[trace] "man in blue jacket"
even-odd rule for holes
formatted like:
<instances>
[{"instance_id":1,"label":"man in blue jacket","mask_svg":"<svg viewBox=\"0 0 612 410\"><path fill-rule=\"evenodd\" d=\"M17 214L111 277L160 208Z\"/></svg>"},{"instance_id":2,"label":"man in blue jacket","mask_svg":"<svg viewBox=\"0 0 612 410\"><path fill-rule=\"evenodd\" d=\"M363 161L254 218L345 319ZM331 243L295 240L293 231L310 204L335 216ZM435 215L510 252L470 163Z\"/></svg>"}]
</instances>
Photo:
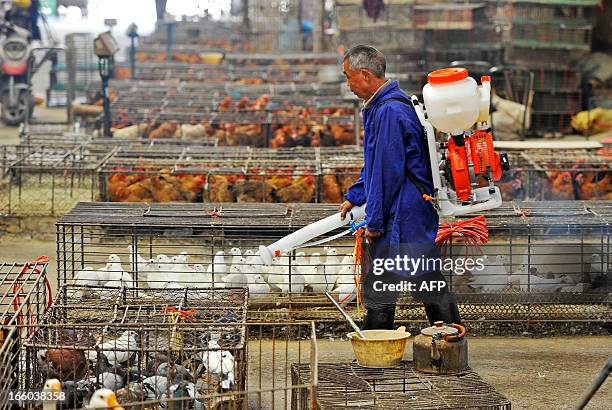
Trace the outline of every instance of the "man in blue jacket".
<instances>
[{"instance_id":1,"label":"man in blue jacket","mask_svg":"<svg viewBox=\"0 0 612 410\"><path fill-rule=\"evenodd\" d=\"M343 219L352 206L366 204L366 215L367 227L365 235L373 259L394 259L398 256L406 255L411 258L430 258L438 256L435 243L438 227L438 216L432 202L425 199L434 192L423 128L408 97L399 87L397 82L385 78L386 61L382 53L370 46L358 45L349 50L344 57L343 66L349 89L365 102L362 112L364 128L364 165L359 179L348 191L340 208ZM460 323L459 313L453 296L446 287L420 291L422 282L445 281L440 270L422 268L411 272L395 267L382 273L369 269L362 282L362 296L367 312L363 325L363 329L393 329L398 292L381 290L381 283L396 284L402 281L411 281L414 285L412 294L414 298L423 302L430 323L441 319L446 323Z\"/></svg>"}]
</instances>

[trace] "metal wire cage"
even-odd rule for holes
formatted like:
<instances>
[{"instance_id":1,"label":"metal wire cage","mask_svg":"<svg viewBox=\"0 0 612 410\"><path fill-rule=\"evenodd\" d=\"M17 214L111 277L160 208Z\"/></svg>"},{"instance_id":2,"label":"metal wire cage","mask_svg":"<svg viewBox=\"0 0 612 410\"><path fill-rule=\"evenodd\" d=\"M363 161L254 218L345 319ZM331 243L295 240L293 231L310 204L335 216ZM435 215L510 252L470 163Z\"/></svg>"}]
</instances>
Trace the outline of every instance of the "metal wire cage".
<instances>
[{"instance_id":1,"label":"metal wire cage","mask_svg":"<svg viewBox=\"0 0 612 410\"><path fill-rule=\"evenodd\" d=\"M49 378L59 378L67 399L59 402L60 408L74 408L87 402L97 388L106 387L115 391L119 401L125 408L149 408L154 407L191 408L204 405L208 408L287 408L291 396L315 389L316 380L292 383L289 372L292 364L298 364L310 369L316 369L316 337L312 323L204 323L178 315L165 324L160 317L153 323L144 318L130 317L114 323L93 322L83 318L77 323L45 323L38 325L22 351L26 367L21 382L25 388L37 389Z\"/></svg>"},{"instance_id":2,"label":"metal wire cage","mask_svg":"<svg viewBox=\"0 0 612 410\"><path fill-rule=\"evenodd\" d=\"M2 262L0 266L0 409L10 408L7 406L9 391L18 388L18 374L20 370L19 352L22 347L23 338L31 331L33 326L41 320L50 301L50 289L47 285L46 278L46 263L42 262L24 263L10 263Z\"/></svg>"},{"instance_id":3,"label":"metal wire cage","mask_svg":"<svg viewBox=\"0 0 612 410\"><path fill-rule=\"evenodd\" d=\"M353 363L320 363L318 367L318 381L316 395L316 408L325 409L352 408L375 409L391 409L404 408L408 403L418 409L461 408L467 407L505 410L511 408L511 402L487 383L473 371L469 370L456 375L429 375L416 371L412 362L403 361L399 367L391 369L369 369ZM311 376L312 371L304 366L294 365L292 369L292 377L298 382ZM295 398L294 403L302 408L315 404L311 397L303 394Z\"/></svg>"},{"instance_id":4,"label":"metal wire cage","mask_svg":"<svg viewBox=\"0 0 612 410\"><path fill-rule=\"evenodd\" d=\"M360 298L356 291L362 277L354 269L355 236L333 237L342 230L323 235L333 241L280 254L271 268L260 266L253 254L260 245L267 245L304 226L336 212L336 206L320 204L157 204L149 206L138 204L80 204L57 223L59 279L61 283L84 283L92 271L102 274L107 285L117 287L121 280L149 295L150 288L186 286L213 288L238 285L250 287L251 317L261 321L276 318L303 320L338 320L338 316L321 295L324 290L330 291L354 312L360 306L351 304ZM608 201L511 202L487 214L488 242L477 247L463 241L461 236L453 237L442 253L452 260L482 258L482 269L476 270L456 264L442 269L452 290L462 295L463 313L468 320L513 320L553 318L557 320L606 320L609 316L609 265L610 261ZM416 321L424 318L422 307L408 297L401 315ZM104 275L114 271L112 281ZM555 305L547 311L547 303Z\"/></svg>"},{"instance_id":5,"label":"metal wire cage","mask_svg":"<svg viewBox=\"0 0 612 410\"><path fill-rule=\"evenodd\" d=\"M0 191L0 203L5 206L4 212L18 216L49 216L61 214L73 207L75 203L85 200L94 200L98 190L96 174L98 168L106 159L108 152L93 152L84 144L56 146L45 145L25 148L27 153L9 164L3 184L6 188Z\"/></svg>"}]
</instances>

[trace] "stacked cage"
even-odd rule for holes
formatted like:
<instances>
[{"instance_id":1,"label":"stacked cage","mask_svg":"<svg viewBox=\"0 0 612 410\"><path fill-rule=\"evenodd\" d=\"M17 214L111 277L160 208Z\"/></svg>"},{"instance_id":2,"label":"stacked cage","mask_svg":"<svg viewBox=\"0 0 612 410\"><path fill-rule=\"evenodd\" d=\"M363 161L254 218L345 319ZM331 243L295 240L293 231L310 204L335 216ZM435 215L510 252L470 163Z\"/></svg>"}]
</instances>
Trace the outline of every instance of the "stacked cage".
<instances>
[{"instance_id":1,"label":"stacked cage","mask_svg":"<svg viewBox=\"0 0 612 410\"><path fill-rule=\"evenodd\" d=\"M177 85L138 81L134 82L121 82L116 86L124 86L126 91L117 94L111 106L113 136L124 139L147 138L151 140L188 140L202 142L207 144L228 146L245 145L256 147L333 146L354 144L360 137L360 128L358 124L357 107L338 98L339 84L251 84L241 85L221 83L211 84L181 83Z\"/></svg>"},{"instance_id":2,"label":"stacked cage","mask_svg":"<svg viewBox=\"0 0 612 410\"><path fill-rule=\"evenodd\" d=\"M263 0L250 0L248 4L246 13L248 17L244 22L252 45L251 51L260 52L274 52L278 53L291 52L299 52L307 50L320 51L321 45L319 39L321 35L322 25L316 23L311 26L310 30L306 30L302 21L319 22L323 12L323 5L321 1L311 0L297 2L289 1L270 2Z\"/></svg>"},{"instance_id":3,"label":"stacked cage","mask_svg":"<svg viewBox=\"0 0 612 410\"><path fill-rule=\"evenodd\" d=\"M83 270L114 272L114 285L130 284L131 289L139 288L145 298L157 287L174 288L184 286L219 288L226 286L245 286L249 287L250 317L257 320L280 319L334 321L341 318L322 294L328 290L353 313L359 315L361 299L358 289L364 268L359 236L339 229L321 236L329 242L314 242L305 247L280 251L271 266L263 266L255 253L260 245L269 245L290 233L336 212L337 205L312 204L125 204L80 204L57 223L59 274L61 282L77 283ZM610 319L609 287L610 242L608 201L510 202L487 216L488 240L478 243L465 240L461 231L443 221L441 230L454 229L447 242L440 244L445 263L442 268L451 289L458 294L462 316L467 320L583 320L604 321ZM422 305L408 295L399 302L398 317L408 320L425 320ZM453 262L466 257L481 258L482 270Z\"/></svg>"},{"instance_id":4,"label":"stacked cage","mask_svg":"<svg viewBox=\"0 0 612 410\"><path fill-rule=\"evenodd\" d=\"M512 3L511 14L512 26L510 36L510 43L505 52L505 61L510 64L521 64L530 68L535 76L531 128L534 133L541 135L558 133L567 133L572 131L571 116L582 109L582 98L580 80L580 74L576 68L576 63L590 51L597 1L516 1Z\"/></svg>"},{"instance_id":5,"label":"stacked cage","mask_svg":"<svg viewBox=\"0 0 612 410\"><path fill-rule=\"evenodd\" d=\"M11 402L12 396L19 392L19 375L26 370L20 355L24 339L33 331L33 327L41 321L51 300L51 292L46 276L47 261L40 260L32 263L12 263L0 262L0 409L8 409L16 402Z\"/></svg>"},{"instance_id":6,"label":"stacked cage","mask_svg":"<svg viewBox=\"0 0 612 410\"><path fill-rule=\"evenodd\" d=\"M47 106L62 106L73 100L85 100L85 91L89 82L99 78L98 70L93 47L93 38L91 34L87 33L73 33L66 35L65 40L66 52L57 54L56 62L54 60L50 73L50 84L47 90Z\"/></svg>"},{"instance_id":7,"label":"stacked cage","mask_svg":"<svg viewBox=\"0 0 612 410\"><path fill-rule=\"evenodd\" d=\"M335 148L299 148L257 149L245 147L230 147L203 149L193 146L173 147L162 146L136 149L124 147L114 153L100 169L100 198L105 201L118 202L230 202L253 203L278 202L285 203L340 203L347 190L358 178L361 167L361 155L357 147Z\"/></svg>"}]
</instances>

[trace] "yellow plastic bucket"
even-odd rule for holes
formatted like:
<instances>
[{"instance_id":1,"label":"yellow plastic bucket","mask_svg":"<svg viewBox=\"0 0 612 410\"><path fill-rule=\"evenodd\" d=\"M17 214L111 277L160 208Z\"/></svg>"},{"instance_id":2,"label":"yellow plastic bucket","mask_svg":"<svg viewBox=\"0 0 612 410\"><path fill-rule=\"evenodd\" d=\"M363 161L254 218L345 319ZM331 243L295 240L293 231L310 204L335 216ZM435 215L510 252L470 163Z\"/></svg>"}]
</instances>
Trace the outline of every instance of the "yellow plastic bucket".
<instances>
[{"instance_id":1,"label":"yellow plastic bucket","mask_svg":"<svg viewBox=\"0 0 612 410\"><path fill-rule=\"evenodd\" d=\"M209 53L202 53L200 54L200 58L203 64L207 64L216 65L220 64L224 57L223 53L211 52L207 52Z\"/></svg>"},{"instance_id":2,"label":"yellow plastic bucket","mask_svg":"<svg viewBox=\"0 0 612 410\"><path fill-rule=\"evenodd\" d=\"M411 335L410 333L405 331L405 327L402 326L396 330L362 330L366 339L361 339L354 331L347 335L351 342L357 360L360 366L371 368L392 368L400 365L405 349L407 342Z\"/></svg>"}]
</instances>

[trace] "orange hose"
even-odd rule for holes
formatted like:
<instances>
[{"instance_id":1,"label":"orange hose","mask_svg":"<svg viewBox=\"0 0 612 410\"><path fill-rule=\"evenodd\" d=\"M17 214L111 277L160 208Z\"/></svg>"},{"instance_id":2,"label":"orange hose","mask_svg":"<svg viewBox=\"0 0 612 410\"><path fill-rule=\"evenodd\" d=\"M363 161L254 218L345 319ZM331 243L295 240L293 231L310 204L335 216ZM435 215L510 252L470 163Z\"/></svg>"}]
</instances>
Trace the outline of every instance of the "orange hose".
<instances>
[{"instance_id":1,"label":"orange hose","mask_svg":"<svg viewBox=\"0 0 612 410\"><path fill-rule=\"evenodd\" d=\"M436 239L436 244L441 248L447 247L451 241L451 238L455 238L455 241L466 243L466 245L471 246L476 248L481 255L482 251L480 249L479 245L488 243L489 235L484 215L479 215L479 216L469 219L453 223L440 224ZM468 252L466 249L466 256Z\"/></svg>"}]
</instances>

